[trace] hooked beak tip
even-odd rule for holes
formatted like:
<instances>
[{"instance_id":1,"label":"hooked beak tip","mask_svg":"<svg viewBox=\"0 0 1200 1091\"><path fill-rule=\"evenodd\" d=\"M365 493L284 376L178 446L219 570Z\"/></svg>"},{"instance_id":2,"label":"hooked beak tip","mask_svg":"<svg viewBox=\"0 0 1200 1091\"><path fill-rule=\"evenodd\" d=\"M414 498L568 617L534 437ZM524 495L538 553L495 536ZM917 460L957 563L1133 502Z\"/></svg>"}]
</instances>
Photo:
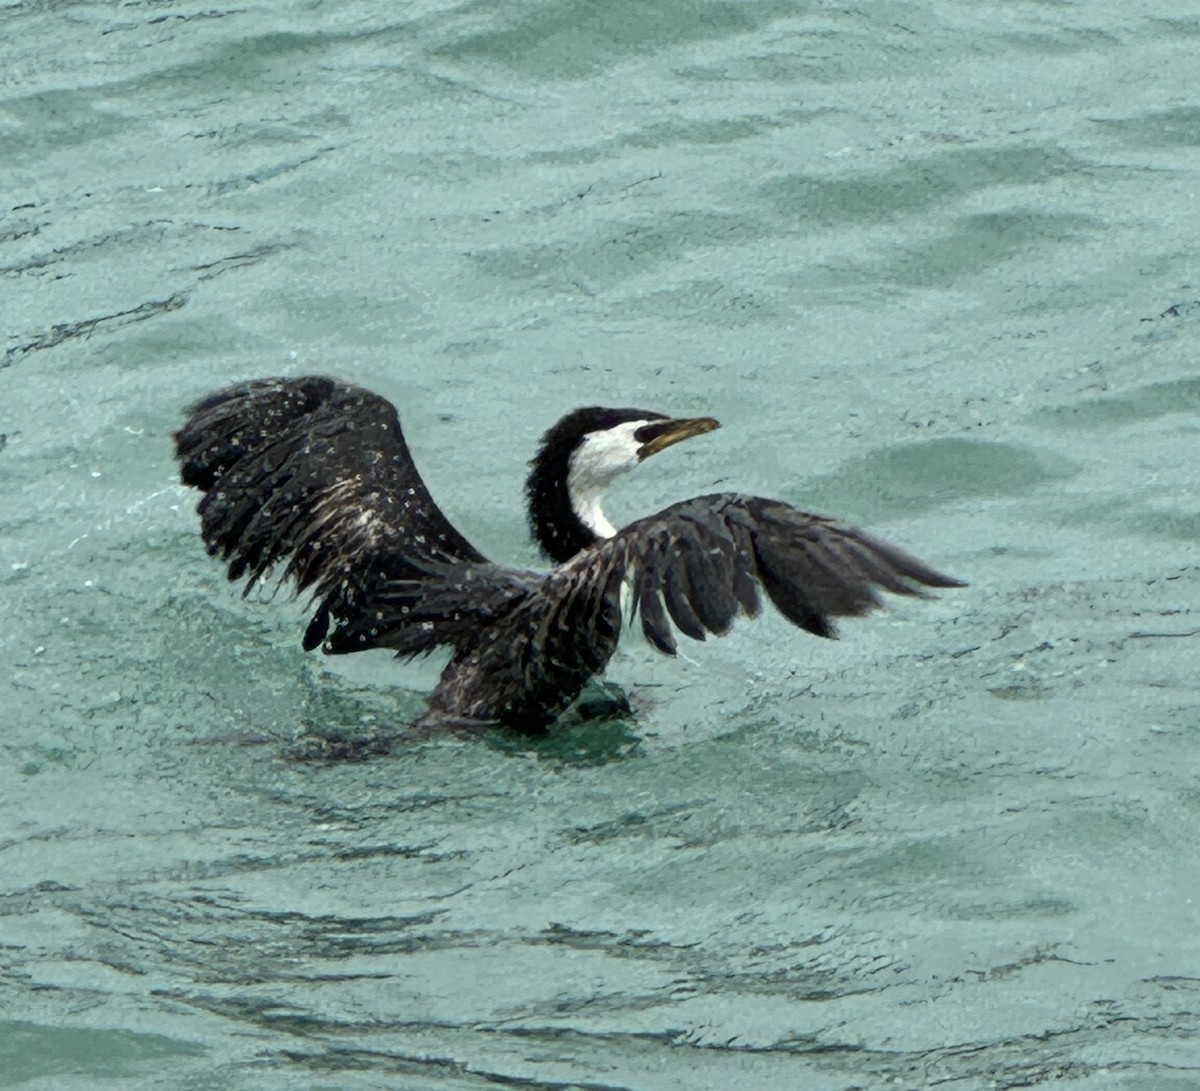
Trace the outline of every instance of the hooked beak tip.
<instances>
[{"instance_id":1,"label":"hooked beak tip","mask_svg":"<svg viewBox=\"0 0 1200 1091\"><path fill-rule=\"evenodd\" d=\"M715 430L721 426L716 419L709 417L678 419L664 422L663 430L643 444L639 451L639 457L643 459L683 440Z\"/></svg>"}]
</instances>

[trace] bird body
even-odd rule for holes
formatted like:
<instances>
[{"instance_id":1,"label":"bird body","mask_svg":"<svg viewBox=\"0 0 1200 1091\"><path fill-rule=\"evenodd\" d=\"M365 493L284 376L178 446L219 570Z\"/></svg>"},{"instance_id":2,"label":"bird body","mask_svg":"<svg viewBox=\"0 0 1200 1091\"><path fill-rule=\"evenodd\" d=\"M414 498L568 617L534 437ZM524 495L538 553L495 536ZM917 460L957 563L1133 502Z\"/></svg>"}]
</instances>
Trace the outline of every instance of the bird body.
<instances>
[{"instance_id":1,"label":"bird body","mask_svg":"<svg viewBox=\"0 0 1200 1091\"><path fill-rule=\"evenodd\" d=\"M677 652L673 627L694 640L727 633L736 617L760 612L759 587L787 619L817 636L834 637L831 616L861 615L881 604L874 588L907 595L923 595L922 588L961 586L915 558L856 528L770 499L723 492L680 502L617 530L599 506L602 492L616 477L672 444L719 427L711 418L678 419L642 409L576 409L545 433L525 488L531 531L555 567L546 574L491 563L450 523L429 494L407 449L394 405L365 389L324 377L257 380L218 391L196 404L175 438L182 480L205 493L198 506L206 548L227 563L230 579L248 578L246 590L279 565L300 590L313 589L316 607L302 644L334 655L383 646L408 657L449 645L452 655L429 702L434 717L543 731L608 664L622 632L622 588L626 587L648 643L665 655Z\"/></svg>"}]
</instances>

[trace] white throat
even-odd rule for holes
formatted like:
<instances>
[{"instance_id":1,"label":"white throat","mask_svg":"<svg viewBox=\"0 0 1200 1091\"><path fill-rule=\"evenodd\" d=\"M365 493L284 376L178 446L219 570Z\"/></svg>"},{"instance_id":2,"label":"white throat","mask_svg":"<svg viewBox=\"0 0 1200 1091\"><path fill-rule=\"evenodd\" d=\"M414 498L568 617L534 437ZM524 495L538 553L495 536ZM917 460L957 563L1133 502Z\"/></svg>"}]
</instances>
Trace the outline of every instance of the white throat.
<instances>
[{"instance_id":1,"label":"white throat","mask_svg":"<svg viewBox=\"0 0 1200 1091\"><path fill-rule=\"evenodd\" d=\"M611 538L618 532L604 514L600 505L601 496L615 478L638 464L638 451L641 445L635 438L635 432L649 422L641 420L625 423L603 431L589 433L571 455L567 484L572 509L584 525L600 538Z\"/></svg>"}]
</instances>

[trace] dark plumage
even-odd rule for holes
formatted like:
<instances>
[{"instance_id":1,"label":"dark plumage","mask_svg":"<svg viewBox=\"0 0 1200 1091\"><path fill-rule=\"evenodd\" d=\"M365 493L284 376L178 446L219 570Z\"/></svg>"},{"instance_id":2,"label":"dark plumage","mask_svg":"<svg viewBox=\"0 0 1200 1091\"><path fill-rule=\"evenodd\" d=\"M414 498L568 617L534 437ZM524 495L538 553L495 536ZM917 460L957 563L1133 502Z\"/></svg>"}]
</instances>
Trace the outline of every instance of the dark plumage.
<instances>
[{"instance_id":1,"label":"dark plumage","mask_svg":"<svg viewBox=\"0 0 1200 1091\"><path fill-rule=\"evenodd\" d=\"M230 579L247 578L247 590L277 565L302 590L312 588L317 606L303 643L336 654L383 646L407 657L449 645L453 654L430 701L432 712L455 720L497 722L525 731L543 730L603 668L616 648L622 625L621 588L627 584L646 639L665 655L677 651L673 627L695 640L727 632L737 616L759 613L759 587L786 618L817 636L834 637L831 617L861 615L881 605L875 589L920 596L923 587L962 586L902 551L851 526L760 497L723 493L685 500L615 532L598 508L598 493L613 477L667 446L718 426L710 419L678 420L635 409L576 409L545 434L526 487L531 528L542 549L559 566L544 574L502 567L487 560L450 524L427 491L408 452L393 405L367 390L326 378L256 380L217 392L196 405L175 438L183 482L205 492L198 508L207 550L227 563Z\"/></svg>"}]
</instances>

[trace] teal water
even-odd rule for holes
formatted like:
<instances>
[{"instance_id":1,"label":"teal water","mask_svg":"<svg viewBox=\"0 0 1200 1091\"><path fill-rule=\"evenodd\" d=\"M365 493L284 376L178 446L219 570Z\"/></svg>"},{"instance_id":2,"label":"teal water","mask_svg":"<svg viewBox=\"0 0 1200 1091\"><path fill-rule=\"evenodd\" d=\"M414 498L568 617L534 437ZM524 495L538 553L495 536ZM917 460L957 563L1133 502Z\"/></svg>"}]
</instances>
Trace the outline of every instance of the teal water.
<instances>
[{"instance_id":1,"label":"teal water","mask_svg":"<svg viewBox=\"0 0 1200 1091\"><path fill-rule=\"evenodd\" d=\"M1200 17L1179 0L955 4L772 1L260 4L9 2L0 5L0 648L0 1087L537 1089L1192 1088L1200 1081L1200 703L1196 689L1200 515ZM546 740L437 738L368 764L324 766L291 760L296 738L316 730L367 731L416 717L439 664L397 665L384 654L326 660L300 651L303 603L241 598L201 549L191 496L176 484L169 438L191 400L236 378L317 371L350 378L395 400L429 487L463 531L495 560L532 566L519 498L535 438L567 407L598 402L720 417L723 430L665 454L622 483L611 513L628 518L715 487L754 491L859 521L973 585L844 626L840 643L817 642L770 616L668 661L632 641L608 674L631 694L636 715L603 725L566 724Z\"/></svg>"}]
</instances>

